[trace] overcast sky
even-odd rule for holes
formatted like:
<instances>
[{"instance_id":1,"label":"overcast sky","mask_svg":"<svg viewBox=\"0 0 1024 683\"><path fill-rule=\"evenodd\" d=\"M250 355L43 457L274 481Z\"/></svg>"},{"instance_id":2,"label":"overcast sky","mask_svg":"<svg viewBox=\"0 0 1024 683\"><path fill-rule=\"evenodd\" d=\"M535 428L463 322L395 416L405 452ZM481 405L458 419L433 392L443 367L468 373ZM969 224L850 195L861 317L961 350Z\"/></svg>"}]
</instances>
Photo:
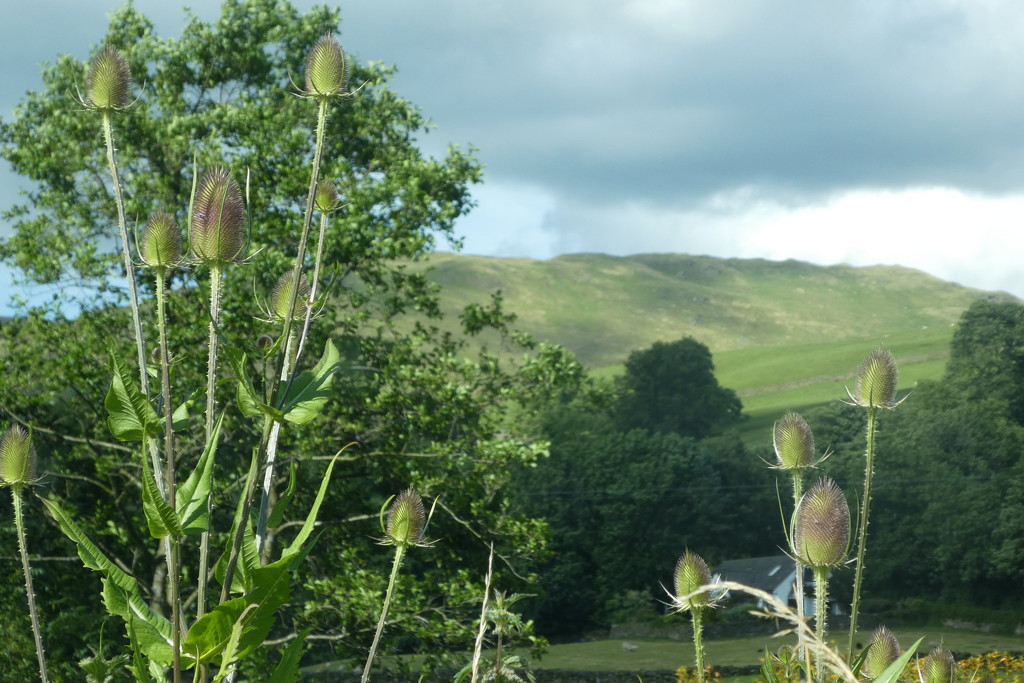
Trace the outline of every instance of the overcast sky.
<instances>
[{"instance_id":1,"label":"overcast sky","mask_svg":"<svg viewBox=\"0 0 1024 683\"><path fill-rule=\"evenodd\" d=\"M469 254L542 258L577 252L610 253L675 252L735 257L795 258L821 264L902 264L973 287L1024 293L1024 4L1016 0L728 0L349 0L342 5L342 43L358 60L383 60L400 68L392 87L422 108L437 126L421 143L427 153L442 155L448 143L476 146L486 167L485 183L475 193L480 206L459 225ZM67 51L83 59L103 35L108 13L122 3L112 0L32 0L7 9L0 31L0 114L8 118L24 90L39 87L39 64ZM184 16L174 1L138 0L135 5L154 20L160 33L179 35ZM12 204L20 179L0 170L0 207ZM218 3L194 0L200 17L214 19Z\"/></svg>"}]
</instances>

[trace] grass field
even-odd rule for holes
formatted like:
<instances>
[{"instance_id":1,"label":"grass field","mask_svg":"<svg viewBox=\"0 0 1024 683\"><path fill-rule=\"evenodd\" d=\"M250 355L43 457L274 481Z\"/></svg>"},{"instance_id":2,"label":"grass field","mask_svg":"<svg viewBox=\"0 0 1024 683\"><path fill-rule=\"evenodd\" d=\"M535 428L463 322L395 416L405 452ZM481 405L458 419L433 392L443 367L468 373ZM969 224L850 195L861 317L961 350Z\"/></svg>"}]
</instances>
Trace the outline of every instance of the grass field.
<instances>
[{"instance_id":1,"label":"grass field","mask_svg":"<svg viewBox=\"0 0 1024 683\"><path fill-rule=\"evenodd\" d=\"M639 639L629 641L609 640L551 646L548 652L539 663L533 665L538 668L577 670L615 671L674 669L684 665L693 667L694 653L692 642ZM975 654L996 651L1024 651L1024 636L1003 636L959 629L941 628L936 629L898 629L894 631L901 645L907 647L923 636L924 640L918 651L923 655L939 643L949 650ZM783 644L793 644L796 638L792 635L779 638L763 636L706 642L706 661L711 664L742 666L759 664L767 647L773 651ZM622 647L624 641L636 646L636 650L629 651ZM862 640L871 636L868 632L863 634Z\"/></svg>"}]
</instances>

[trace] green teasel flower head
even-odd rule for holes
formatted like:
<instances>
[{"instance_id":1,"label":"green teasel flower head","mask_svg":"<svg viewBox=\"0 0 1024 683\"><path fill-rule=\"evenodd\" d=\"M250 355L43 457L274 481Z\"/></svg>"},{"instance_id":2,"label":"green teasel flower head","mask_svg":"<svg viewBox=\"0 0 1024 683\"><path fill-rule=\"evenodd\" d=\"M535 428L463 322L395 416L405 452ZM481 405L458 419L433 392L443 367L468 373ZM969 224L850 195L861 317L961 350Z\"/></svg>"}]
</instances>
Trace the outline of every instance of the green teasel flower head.
<instances>
[{"instance_id":1,"label":"green teasel flower head","mask_svg":"<svg viewBox=\"0 0 1024 683\"><path fill-rule=\"evenodd\" d=\"M13 425L0 440L0 485L9 486L18 490L37 481L35 474L36 462L36 453L32 443L30 433L19 425Z\"/></svg>"},{"instance_id":2,"label":"green teasel flower head","mask_svg":"<svg viewBox=\"0 0 1024 683\"><path fill-rule=\"evenodd\" d=\"M190 245L196 261L209 264L224 264L238 261L247 244L245 205L238 185L225 169L218 167L207 172L200 183L194 201L190 234Z\"/></svg>"},{"instance_id":3,"label":"green teasel flower head","mask_svg":"<svg viewBox=\"0 0 1024 683\"><path fill-rule=\"evenodd\" d=\"M776 469L787 470L801 470L814 467L817 463L815 459L815 443L812 431L808 424L803 417L793 412L787 412L782 419L775 423L773 435L773 444L777 460Z\"/></svg>"},{"instance_id":4,"label":"green teasel flower head","mask_svg":"<svg viewBox=\"0 0 1024 683\"><path fill-rule=\"evenodd\" d=\"M406 547L416 545L425 545L424 536L427 518L423 502L421 497L414 489L407 489L391 500L387 509L386 522L382 524L385 535L384 544Z\"/></svg>"},{"instance_id":5,"label":"green teasel flower head","mask_svg":"<svg viewBox=\"0 0 1024 683\"><path fill-rule=\"evenodd\" d=\"M165 211L158 211L150 217L143 231L142 237L139 243L139 252L144 264L152 268L165 269L176 266L181 262L183 257L182 236L181 231L172 215Z\"/></svg>"},{"instance_id":6,"label":"green teasel flower head","mask_svg":"<svg viewBox=\"0 0 1024 683\"><path fill-rule=\"evenodd\" d=\"M864 663L861 670L864 675L871 679L875 678L879 675L900 656L900 646L895 636L887 627L879 626L873 633L866 649Z\"/></svg>"},{"instance_id":7,"label":"green teasel flower head","mask_svg":"<svg viewBox=\"0 0 1024 683\"><path fill-rule=\"evenodd\" d=\"M921 673L921 678L924 683L954 683L956 673L956 663L952 654L940 645L931 651L925 660Z\"/></svg>"},{"instance_id":8,"label":"green teasel flower head","mask_svg":"<svg viewBox=\"0 0 1024 683\"><path fill-rule=\"evenodd\" d=\"M335 210L339 205L339 195L335 182L325 179L319 181L315 189L314 196L314 202L316 210L322 212L329 212Z\"/></svg>"},{"instance_id":9,"label":"green teasel flower head","mask_svg":"<svg viewBox=\"0 0 1024 683\"><path fill-rule=\"evenodd\" d=\"M824 477L802 496L794 512L790 540L791 550L801 563L816 569L837 567L842 564L849 549L850 537L850 512L844 494L831 478Z\"/></svg>"},{"instance_id":10,"label":"green teasel flower head","mask_svg":"<svg viewBox=\"0 0 1024 683\"><path fill-rule=\"evenodd\" d=\"M315 44L308 57L305 72L305 95L312 97L328 97L346 94L349 71L348 61L340 43L331 33L327 31Z\"/></svg>"},{"instance_id":11,"label":"green teasel flower head","mask_svg":"<svg viewBox=\"0 0 1024 683\"><path fill-rule=\"evenodd\" d=\"M687 549L676 563L673 586L675 593L673 597L673 605L679 611L686 611L713 606L713 596L708 592L702 592L696 595L686 597L701 587L712 583L712 576L710 568L703 558Z\"/></svg>"},{"instance_id":12,"label":"green teasel flower head","mask_svg":"<svg viewBox=\"0 0 1024 683\"><path fill-rule=\"evenodd\" d=\"M293 315L293 320L303 319L309 306L310 285L306 279L300 275L297 280L295 270L289 270L280 277L273 290L270 301L270 315L275 320L281 321L287 317L289 305L297 283L298 289Z\"/></svg>"},{"instance_id":13,"label":"green teasel flower head","mask_svg":"<svg viewBox=\"0 0 1024 683\"><path fill-rule=\"evenodd\" d=\"M858 369L855 389L852 393L847 389L848 394L855 405L872 409L882 408L891 410L898 406L902 401L895 401L898 381L898 371L895 359L890 351L882 348L878 348L870 353Z\"/></svg>"},{"instance_id":14,"label":"green teasel flower head","mask_svg":"<svg viewBox=\"0 0 1024 683\"><path fill-rule=\"evenodd\" d=\"M88 70L86 97L83 103L86 107L102 111L119 110L127 108L130 104L129 93L132 78L130 66L120 50L108 44L93 59Z\"/></svg>"}]
</instances>

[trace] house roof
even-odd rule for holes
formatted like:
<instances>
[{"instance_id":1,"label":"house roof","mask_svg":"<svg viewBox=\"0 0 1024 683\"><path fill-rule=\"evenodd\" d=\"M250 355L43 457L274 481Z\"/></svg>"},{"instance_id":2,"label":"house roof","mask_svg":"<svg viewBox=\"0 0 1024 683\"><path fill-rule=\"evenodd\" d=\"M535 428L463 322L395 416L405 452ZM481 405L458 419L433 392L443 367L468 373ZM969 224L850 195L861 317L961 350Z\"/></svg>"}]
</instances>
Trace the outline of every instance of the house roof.
<instances>
[{"instance_id":1,"label":"house roof","mask_svg":"<svg viewBox=\"0 0 1024 683\"><path fill-rule=\"evenodd\" d=\"M715 573L721 575L722 579L736 582L770 592L774 591L782 581L792 574L795 568L794 561L785 555L724 561L715 566Z\"/></svg>"}]
</instances>

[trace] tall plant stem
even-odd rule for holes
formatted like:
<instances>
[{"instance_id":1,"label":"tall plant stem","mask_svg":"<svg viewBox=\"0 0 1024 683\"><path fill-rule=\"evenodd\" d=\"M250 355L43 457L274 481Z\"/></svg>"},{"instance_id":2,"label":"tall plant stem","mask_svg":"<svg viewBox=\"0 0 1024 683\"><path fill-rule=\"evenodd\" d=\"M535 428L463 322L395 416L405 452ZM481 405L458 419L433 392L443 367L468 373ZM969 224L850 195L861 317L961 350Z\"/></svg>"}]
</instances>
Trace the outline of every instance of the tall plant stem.
<instances>
[{"instance_id":1,"label":"tall plant stem","mask_svg":"<svg viewBox=\"0 0 1024 683\"><path fill-rule=\"evenodd\" d=\"M799 559L795 559L795 589L797 604L797 614L801 621L806 620L805 606L804 566ZM802 487L802 472L798 469L792 470L794 510L798 504L803 494ZM803 632L798 630L798 655L804 660L807 671L810 671L810 655L805 636Z\"/></svg>"},{"instance_id":2,"label":"tall plant stem","mask_svg":"<svg viewBox=\"0 0 1024 683\"><path fill-rule=\"evenodd\" d=\"M848 658L852 661L856 639L857 624L859 611L862 578L866 554L866 540L867 536L873 474L874 446L878 408L871 405L868 409L867 441L865 479L862 504L858 526L858 541L853 596L847 654Z\"/></svg>"},{"instance_id":3,"label":"tall plant stem","mask_svg":"<svg viewBox=\"0 0 1024 683\"><path fill-rule=\"evenodd\" d=\"M212 440L215 424L216 402L215 390L217 379L217 367L218 359L220 304L222 269L220 264L213 263L210 268L210 315L208 349L207 396L205 430L207 444ZM201 534L197 595L197 619L205 615L209 557L209 529ZM207 517L212 520L212 495L208 500Z\"/></svg>"},{"instance_id":4,"label":"tall plant stem","mask_svg":"<svg viewBox=\"0 0 1024 683\"><path fill-rule=\"evenodd\" d=\"M119 229L122 245L122 256L129 293L134 336L136 343L141 392L149 397L149 386L146 368L146 354L135 277L134 265L130 253L130 244L126 222L123 197L116 158L116 154L110 111L102 111L103 132L109 169L111 176ZM155 440L149 439L148 444L155 479L161 494L165 491L163 471L160 465L159 455Z\"/></svg>"},{"instance_id":5,"label":"tall plant stem","mask_svg":"<svg viewBox=\"0 0 1024 683\"><path fill-rule=\"evenodd\" d=\"M267 461L265 469L256 528L256 545L257 553L262 556L266 539L269 510L269 502L271 497L273 482L273 473L281 427L281 423L276 421L272 425L267 448ZM281 370L286 371L288 367L288 359L296 349L297 333L293 329L286 341L284 353L286 361Z\"/></svg>"},{"instance_id":6,"label":"tall plant stem","mask_svg":"<svg viewBox=\"0 0 1024 683\"><path fill-rule=\"evenodd\" d=\"M294 267L293 287L285 319L283 333L289 342L300 289L297 285L302 275L315 203L315 196L323 155L328 102L328 98L322 96L319 100L314 154L310 176L310 181L303 219L302 233L299 241ZM291 386L296 365L305 346L312 306L312 296L315 292L316 282L315 278L303 329L298 342L298 349L292 359L287 353L282 357L281 372L272 376L267 389L267 401L276 400L281 381L285 383L285 391L281 393L279 400L283 401ZM273 471L276 463L277 439L276 434L267 444L267 450L259 455L265 456L264 484L261 492L260 515L255 533L257 550L261 552L266 536L266 510L269 504L270 490L273 480ZM322 255L322 233L317 254L316 273L319 274L319 262ZM232 547L233 556L239 549Z\"/></svg>"},{"instance_id":7,"label":"tall plant stem","mask_svg":"<svg viewBox=\"0 0 1024 683\"><path fill-rule=\"evenodd\" d=\"M12 495L19 549L25 581L29 612L40 671L40 675L42 683L48 683L48 676L46 663L34 593L24 528L21 495L21 486L12 488Z\"/></svg>"},{"instance_id":8,"label":"tall plant stem","mask_svg":"<svg viewBox=\"0 0 1024 683\"><path fill-rule=\"evenodd\" d=\"M405 546L397 545L392 569L382 609L368 656L362 672L361 683L365 683L369 680L372 663L375 657L386 619L394 593L394 588L399 570L404 556Z\"/></svg>"},{"instance_id":9,"label":"tall plant stem","mask_svg":"<svg viewBox=\"0 0 1024 683\"><path fill-rule=\"evenodd\" d=\"M827 613L828 567L815 567L814 571L815 577L815 632L819 643L824 643L827 631ZM823 655L818 654L816 676L818 681L824 683L827 669Z\"/></svg>"},{"instance_id":10,"label":"tall plant stem","mask_svg":"<svg viewBox=\"0 0 1024 683\"><path fill-rule=\"evenodd\" d=\"M698 683L705 683L706 679L704 659L704 651L702 633L702 625L703 609L699 607L691 607L691 613L693 628L693 633Z\"/></svg>"},{"instance_id":11,"label":"tall plant stem","mask_svg":"<svg viewBox=\"0 0 1024 683\"><path fill-rule=\"evenodd\" d=\"M164 268L156 268L155 279L161 374L161 391L165 422L164 439L164 448L166 467L165 479L167 487L166 500L171 509L176 509L175 458L174 447L173 414L171 399L169 368L169 350L167 340L165 297L166 272ZM172 534L167 537L168 579L168 590L172 613L173 683L180 683L181 677L180 647L181 639L180 588L179 566L180 544L179 539Z\"/></svg>"}]
</instances>

